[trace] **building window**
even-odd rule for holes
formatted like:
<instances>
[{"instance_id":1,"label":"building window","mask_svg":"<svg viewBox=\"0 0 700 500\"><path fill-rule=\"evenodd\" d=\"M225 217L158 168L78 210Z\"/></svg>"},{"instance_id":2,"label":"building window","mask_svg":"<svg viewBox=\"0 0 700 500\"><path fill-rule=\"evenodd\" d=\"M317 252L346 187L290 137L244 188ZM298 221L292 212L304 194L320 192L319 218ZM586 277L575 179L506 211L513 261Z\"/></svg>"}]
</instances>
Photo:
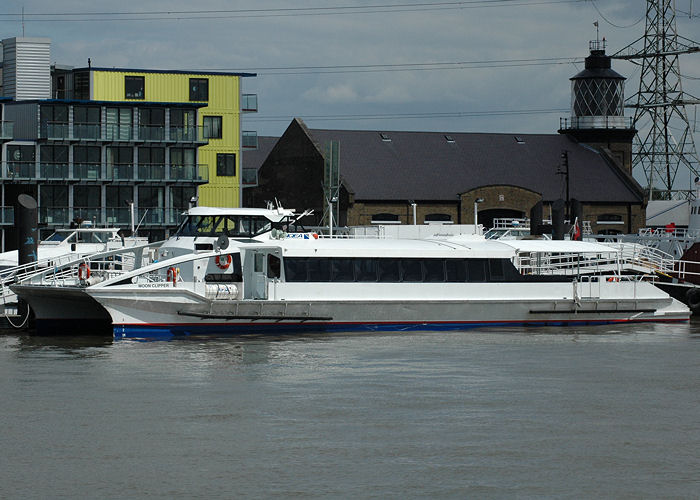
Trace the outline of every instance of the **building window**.
<instances>
[{"instance_id":1,"label":"building window","mask_svg":"<svg viewBox=\"0 0 700 500\"><path fill-rule=\"evenodd\" d=\"M66 224L69 222L68 211L68 185L41 185L39 188L39 221L43 223L56 224Z\"/></svg>"},{"instance_id":2,"label":"building window","mask_svg":"<svg viewBox=\"0 0 700 500\"><path fill-rule=\"evenodd\" d=\"M7 145L7 175L11 178L34 178L36 173L36 167L35 163L36 151L34 145Z\"/></svg>"},{"instance_id":3,"label":"building window","mask_svg":"<svg viewBox=\"0 0 700 500\"><path fill-rule=\"evenodd\" d=\"M40 157L41 161L40 168L40 177L47 179L64 179L68 178L69 169L68 168L68 146L56 145L42 145L40 148Z\"/></svg>"},{"instance_id":4,"label":"building window","mask_svg":"<svg viewBox=\"0 0 700 500\"><path fill-rule=\"evenodd\" d=\"M131 140L133 136L132 127L133 118L132 117L132 110L128 108L107 108L105 113L106 119L106 123L105 136L106 140L114 141L115 140L126 141Z\"/></svg>"},{"instance_id":5,"label":"building window","mask_svg":"<svg viewBox=\"0 0 700 500\"><path fill-rule=\"evenodd\" d=\"M41 135L42 138L61 139L66 139L69 137L68 130L68 125L69 121L68 116L68 105L40 105Z\"/></svg>"},{"instance_id":6,"label":"building window","mask_svg":"<svg viewBox=\"0 0 700 500\"><path fill-rule=\"evenodd\" d=\"M217 176L235 176L235 161L236 155L233 153L217 153Z\"/></svg>"},{"instance_id":7,"label":"building window","mask_svg":"<svg viewBox=\"0 0 700 500\"><path fill-rule=\"evenodd\" d=\"M218 139L222 138L222 116L203 116L203 131L205 139L209 139L213 138Z\"/></svg>"},{"instance_id":8,"label":"building window","mask_svg":"<svg viewBox=\"0 0 700 500\"><path fill-rule=\"evenodd\" d=\"M138 147L138 178L141 180L160 180L164 179L165 165L165 148Z\"/></svg>"},{"instance_id":9,"label":"building window","mask_svg":"<svg viewBox=\"0 0 700 500\"><path fill-rule=\"evenodd\" d=\"M73 98L79 100L90 100L90 77L89 72L77 72L73 74L74 86L74 93Z\"/></svg>"},{"instance_id":10,"label":"building window","mask_svg":"<svg viewBox=\"0 0 700 500\"><path fill-rule=\"evenodd\" d=\"M74 168L73 177L78 179L95 180L101 178L101 146L74 146L73 151L73 160Z\"/></svg>"},{"instance_id":11,"label":"building window","mask_svg":"<svg viewBox=\"0 0 700 500\"><path fill-rule=\"evenodd\" d=\"M380 213L372 215L372 223L399 223L400 221L398 215L387 213Z\"/></svg>"},{"instance_id":12,"label":"building window","mask_svg":"<svg viewBox=\"0 0 700 500\"><path fill-rule=\"evenodd\" d=\"M74 138L83 139L97 139L100 137L101 117L101 110L99 107L85 106L75 106L73 111L74 115L73 119L74 123Z\"/></svg>"},{"instance_id":13,"label":"building window","mask_svg":"<svg viewBox=\"0 0 700 500\"><path fill-rule=\"evenodd\" d=\"M208 79L200 78L190 78L189 83L190 96L189 101L208 101Z\"/></svg>"},{"instance_id":14,"label":"building window","mask_svg":"<svg viewBox=\"0 0 700 500\"><path fill-rule=\"evenodd\" d=\"M452 219L451 215L442 213L433 213L425 216L425 222L450 222L453 220Z\"/></svg>"},{"instance_id":15,"label":"building window","mask_svg":"<svg viewBox=\"0 0 700 500\"><path fill-rule=\"evenodd\" d=\"M144 140L155 141L162 141L165 137L165 110L162 108L143 108L139 110L139 138Z\"/></svg>"},{"instance_id":16,"label":"building window","mask_svg":"<svg viewBox=\"0 0 700 500\"><path fill-rule=\"evenodd\" d=\"M145 99L145 78L142 76L125 76L125 99Z\"/></svg>"},{"instance_id":17,"label":"building window","mask_svg":"<svg viewBox=\"0 0 700 500\"><path fill-rule=\"evenodd\" d=\"M623 217L618 214L602 214L597 217L597 224L624 224Z\"/></svg>"}]
</instances>

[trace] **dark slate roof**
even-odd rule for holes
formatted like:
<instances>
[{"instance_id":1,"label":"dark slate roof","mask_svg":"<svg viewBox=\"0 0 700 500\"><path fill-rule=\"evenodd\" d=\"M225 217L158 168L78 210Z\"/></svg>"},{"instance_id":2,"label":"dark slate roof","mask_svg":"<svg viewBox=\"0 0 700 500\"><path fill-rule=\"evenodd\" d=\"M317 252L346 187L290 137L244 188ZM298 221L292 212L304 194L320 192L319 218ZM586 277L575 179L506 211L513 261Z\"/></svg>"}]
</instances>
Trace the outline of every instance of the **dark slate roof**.
<instances>
[{"instance_id":1,"label":"dark slate roof","mask_svg":"<svg viewBox=\"0 0 700 500\"><path fill-rule=\"evenodd\" d=\"M570 196L584 202L611 202L640 203L644 196L638 184L599 152L564 135L556 134L516 134L360 131L311 129L308 132L321 151L330 140L339 140L340 162L340 174L347 189L354 194L356 200L456 200L458 195L478 187L501 184L523 187L542 194L545 201L552 201L566 196L564 175L556 175L562 151L568 151L570 176ZM390 140L383 140L382 134Z\"/></svg>"},{"instance_id":2,"label":"dark slate roof","mask_svg":"<svg viewBox=\"0 0 700 500\"><path fill-rule=\"evenodd\" d=\"M256 149L244 149L242 153L242 163L244 169L253 168L257 170L260 168L279 139L278 137L262 136L257 136L258 145Z\"/></svg>"}]
</instances>

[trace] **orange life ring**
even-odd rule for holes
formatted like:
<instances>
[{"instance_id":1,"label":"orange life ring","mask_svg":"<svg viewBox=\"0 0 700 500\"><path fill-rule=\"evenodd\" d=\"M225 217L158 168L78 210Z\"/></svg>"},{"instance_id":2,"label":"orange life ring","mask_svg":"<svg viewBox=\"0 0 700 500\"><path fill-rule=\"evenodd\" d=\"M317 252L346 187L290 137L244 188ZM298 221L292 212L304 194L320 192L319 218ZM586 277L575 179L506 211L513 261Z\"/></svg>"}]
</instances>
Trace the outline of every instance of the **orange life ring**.
<instances>
[{"instance_id":1,"label":"orange life ring","mask_svg":"<svg viewBox=\"0 0 700 500\"><path fill-rule=\"evenodd\" d=\"M178 272L176 268L175 267L171 267L167 269L167 274L166 278L167 282L172 282L175 287L176 281L177 283Z\"/></svg>"},{"instance_id":2,"label":"orange life ring","mask_svg":"<svg viewBox=\"0 0 700 500\"><path fill-rule=\"evenodd\" d=\"M228 254L223 256L219 255L216 258L216 264L220 269L225 270L229 267L232 261L232 258L230 254Z\"/></svg>"},{"instance_id":3,"label":"orange life ring","mask_svg":"<svg viewBox=\"0 0 700 500\"><path fill-rule=\"evenodd\" d=\"M611 282L619 282L619 278L615 277L610 277L606 279L608 280L606 281Z\"/></svg>"},{"instance_id":4,"label":"orange life ring","mask_svg":"<svg viewBox=\"0 0 700 500\"><path fill-rule=\"evenodd\" d=\"M84 262L79 265L78 270L78 279L82 281L89 279L90 275L90 269L87 263Z\"/></svg>"}]
</instances>

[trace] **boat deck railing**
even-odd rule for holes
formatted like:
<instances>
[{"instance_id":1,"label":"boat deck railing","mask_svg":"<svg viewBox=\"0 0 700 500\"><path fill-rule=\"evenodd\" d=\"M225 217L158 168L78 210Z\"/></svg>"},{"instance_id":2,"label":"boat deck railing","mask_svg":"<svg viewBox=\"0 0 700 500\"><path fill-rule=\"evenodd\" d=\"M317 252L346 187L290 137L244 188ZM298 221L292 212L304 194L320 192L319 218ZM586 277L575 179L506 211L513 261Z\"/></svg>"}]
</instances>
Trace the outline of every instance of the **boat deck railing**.
<instances>
[{"instance_id":1,"label":"boat deck railing","mask_svg":"<svg viewBox=\"0 0 700 500\"><path fill-rule=\"evenodd\" d=\"M655 248L639 245L619 243L609 243L605 245L611 248L610 252L604 253L562 253L534 252L522 253L517 256L514 263L517 269L523 274L550 275L559 274L570 275L615 273L619 275L626 273L655 275L659 273L669 275L675 271L677 261L670 255Z\"/></svg>"},{"instance_id":2,"label":"boat deck railing","mask_svg":"<svg viewBox=\"0 0 700 500\"><path fill-rule=\"evenodd\" d=\"M65 256L60 259L51 259L51 265L42 267L37 263L25 266L26 269L3 282L3 293L11 293L8 286L16 283L51 286L78 286L81 281L79 276L81 265L93 275L101 280L116 277L153 262L154 251L164 242L160 241L132 247L124 247L117 249L84 256L76 258L72 255Z\"/></svg>"}]
</instances>

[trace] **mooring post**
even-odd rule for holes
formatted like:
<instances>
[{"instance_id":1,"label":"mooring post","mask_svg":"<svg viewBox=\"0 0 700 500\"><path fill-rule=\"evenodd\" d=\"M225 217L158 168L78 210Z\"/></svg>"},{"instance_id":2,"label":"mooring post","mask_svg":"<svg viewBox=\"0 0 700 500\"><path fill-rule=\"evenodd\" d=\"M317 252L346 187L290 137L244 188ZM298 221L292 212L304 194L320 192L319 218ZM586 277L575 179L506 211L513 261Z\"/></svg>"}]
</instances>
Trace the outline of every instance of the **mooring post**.
<instances>
[{"instance_id":1,"label":"mooring post","mask_svg":"<svg viewBox=\"0 0 700 500\"><path fill-rule=\"evenodd\" d=\"M17 201L17 210L15 214L15 223L18 230L18 266L29 264L38 260L38 205L36 200L31 196L24 194L19 194ZM29 314L29 305L20 299L18 302L18 313L22 319Z\"/></svg>"}]
</instances>

